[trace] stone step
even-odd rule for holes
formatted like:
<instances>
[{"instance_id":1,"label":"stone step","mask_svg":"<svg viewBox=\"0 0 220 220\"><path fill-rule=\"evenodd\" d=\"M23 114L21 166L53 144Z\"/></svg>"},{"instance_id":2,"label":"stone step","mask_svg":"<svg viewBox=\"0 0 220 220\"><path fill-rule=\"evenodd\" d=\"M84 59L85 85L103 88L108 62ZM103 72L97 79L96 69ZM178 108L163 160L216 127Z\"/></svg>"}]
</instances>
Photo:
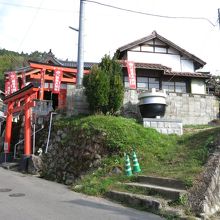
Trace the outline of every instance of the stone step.
<instances>
[{"instance_id":1,"label":"stone step","mask_svg":"<svg viewBox=\"0 0 220 220\"><path fill-rule=\"evenodd\" d=\"M185 220L192 219L194 220L194 218L188 218L190 217L184 215L184 211L182 210L173 208L168 206L167 202L168 201L163 199L157 198L155 198L151 196L142 195L125 192L115 191L116 190L112 190L108 192L107 191L106 196L110 199L119 202L123 204L126 204L132 207L136 208L138 207L151 212L154 213L160 214L163 216L176 216L176 218L174 219Z\"/></svg>"},{"instance_id":2,"label":"stone step","mask_svg":"<svg viewBox=\"0 0 220 220\"><path fill-rule=\"evenodd\" d=\"M144 190L151 195L160 195L169 200L177 200L180 196L182 194L186 193L186 190L176 189L177 188L164 187L156 185L151 184L137 183L126 183L124 184L131 187L135 187Z\"/></svg>"},{"instance_id":3,"label":"stone step","mask_svg":"<svg viewBox=\"0 0 220 220\"><path fill-rule=\"evenodd\" d=\"M138 175L140 176L137 176L136 182L148 184L156 185L164 187L168 187L178 189L185 190L186 188L186 186L182 181L169 178L160 177L156 177L150 176Z\"/></svg>"},{"instance_id":4,"label":"stone step","mask_svg":"<svg viewBox=\"0 0 220 220\"><path fill-rule=\"evenodd\" d=\"M161 199L156 199L150 196L136 194L125 192L123 192L112 190L108 192L107 191L106 196L112 200L114 200L131 206L136 207L141 207L145 209L149 209L157 211L159 210L165 205L166 201Z\"/></svg>"},{"instance_id":5,"label":"stone step","mask_svg":"<svg viewBox=\"0 0 220 220\"><path fill-rule=\"evenodd\" d=\"M19 163L17 162L3 162L5 163L1 163L0 166L5 169L12 170L17 170L18 166L19 168Z\"/></svg>"},{"instance_id":6,"label":"stone step","mask_svg":"<svg viewBox=\"0 0 220 220\"><path fill-rule=\"evenodd\" d=\"M11 153L6 153L8 154L2 153L0 153L0 164L7 162L12 162L13 158L13 154Z\"/></svg>"}]
</instances>

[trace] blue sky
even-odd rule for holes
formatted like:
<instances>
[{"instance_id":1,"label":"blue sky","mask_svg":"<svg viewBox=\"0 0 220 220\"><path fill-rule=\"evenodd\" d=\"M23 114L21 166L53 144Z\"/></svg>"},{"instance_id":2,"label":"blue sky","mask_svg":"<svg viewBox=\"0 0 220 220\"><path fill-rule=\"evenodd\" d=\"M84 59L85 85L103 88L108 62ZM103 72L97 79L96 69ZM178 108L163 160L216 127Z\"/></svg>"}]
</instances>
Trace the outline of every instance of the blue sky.
<instances>
[{"instance_id":1,"label":"blue sky","mask_svg":"<svg viewBox=\"0 0 220 220\"><path fill-rule=\"evenodd\" d=\"M205 70L210 70L215 74L218 69L220 75L220 62L219 58L220 48L220 30L218 26L213 27L210 23L204 20L182 19L168 19L135 14L118 10L87 2L85 5L85 23L84 52L86 61L99 61L104 54L113 54L117 48L138 39L148 35L155 30L161 35L198 57L207 62ZM78 34L67 27L69 26L78 27L79 5L79 0L8 0L0 0L0 47L7 49L21 52L44 51L52 50L56 57L63 59L77 60L77 42ZM187 0L183 1L169 0L96 0L99 2L125 8L149 13L172 16L207 17L212 23L217 24L217 10L220 6L220 0Z\"/></svg>"}]
</instances>

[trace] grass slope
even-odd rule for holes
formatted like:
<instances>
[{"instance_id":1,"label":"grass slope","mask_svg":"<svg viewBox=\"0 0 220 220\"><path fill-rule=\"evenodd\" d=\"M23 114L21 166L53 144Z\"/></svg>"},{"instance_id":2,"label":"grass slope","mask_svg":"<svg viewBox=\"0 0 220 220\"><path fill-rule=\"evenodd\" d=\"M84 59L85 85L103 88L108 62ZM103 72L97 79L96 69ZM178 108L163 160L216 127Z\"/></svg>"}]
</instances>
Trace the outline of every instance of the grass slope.
<instances>
[{"instance_id":1,"label":"grass slope","mask_svg":"<svg viewBox=\"0 0 220 220\"><path fill-rule=\"evenodd\" d=\"M73 190L92 195L101 195L106 192L109 188L114 188L118 182L128 181L129 178L124 175L124 169L125 162L124 157L124 153L132 154L132 149L135 149L142 170L142 174L160 176L171 177L185 181L189 185L191 185L194 179L202 170L210 151L212 151L218 139L220 128L218 127L205 130L200 130L199 132L186 134L180 137L175 135L164 135L159 133L155 130L150 128L145 128L131 119L126 119L121 117L103 116L91 116L75 119L68 119L58 123L62 126L71 126L75 129L83 129L88 135L92 135L95 131L101 131L106 134L106 138L107 146L112 149L116 153L103 160L101 167L88 174L73 186ZM114 167L120 167L123 171L122 175L116 175L111 172Z\"/></svg>"}]
</instances>

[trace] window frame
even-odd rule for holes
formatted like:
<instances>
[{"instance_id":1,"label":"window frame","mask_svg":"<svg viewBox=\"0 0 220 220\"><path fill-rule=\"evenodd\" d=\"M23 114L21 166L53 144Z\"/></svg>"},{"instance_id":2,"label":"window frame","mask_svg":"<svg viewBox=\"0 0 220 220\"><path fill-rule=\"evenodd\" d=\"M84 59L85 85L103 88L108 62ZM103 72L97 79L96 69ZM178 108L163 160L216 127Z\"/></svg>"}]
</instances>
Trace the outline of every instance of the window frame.
<instances>
[{"instance_id":1,"label":"window frame","mask_svg":"<svg viewBox=\"0 0 220 220\"><path fill-rule=\"evenodd\" d=\"M186 81L179 81L181 80L177 81L172 81L174 80L170 81L166 81L162 80L161 84L161 88L166 90L170 92L181 93L187 93L187 85ZM168 88L164 88L164 83L171 83L170 84L170 85L168 84ZM178 86L180 89L181 87L181 91L177 91ZM184 84L183 86L177 85L179 84ZM169 87L172 87L173 85L173 89L169 89Z\"/></svg>"}]
</instances>

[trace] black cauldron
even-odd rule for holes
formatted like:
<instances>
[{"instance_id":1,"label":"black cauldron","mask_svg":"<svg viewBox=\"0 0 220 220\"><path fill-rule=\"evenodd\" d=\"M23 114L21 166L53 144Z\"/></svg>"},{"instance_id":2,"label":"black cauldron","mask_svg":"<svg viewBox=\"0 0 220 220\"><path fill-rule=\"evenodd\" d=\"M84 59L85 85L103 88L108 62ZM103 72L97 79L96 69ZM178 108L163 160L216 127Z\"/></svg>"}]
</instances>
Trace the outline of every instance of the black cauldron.
<instances>
[{"instance_id":1,"label":"black cauldron","mask_svg":"<svg viewBox=\"0 0 220 220\"><path fill-rule=\"evenodd\" d=\"M156 89L152 89L152 91L148 92L144 92L140 94L138 98L139 100L139 108L142 118L150 118L163 117L165 113L166 107L166 95L165 91L161 92L156 92Z\"/></svg>"}]
</instances>

